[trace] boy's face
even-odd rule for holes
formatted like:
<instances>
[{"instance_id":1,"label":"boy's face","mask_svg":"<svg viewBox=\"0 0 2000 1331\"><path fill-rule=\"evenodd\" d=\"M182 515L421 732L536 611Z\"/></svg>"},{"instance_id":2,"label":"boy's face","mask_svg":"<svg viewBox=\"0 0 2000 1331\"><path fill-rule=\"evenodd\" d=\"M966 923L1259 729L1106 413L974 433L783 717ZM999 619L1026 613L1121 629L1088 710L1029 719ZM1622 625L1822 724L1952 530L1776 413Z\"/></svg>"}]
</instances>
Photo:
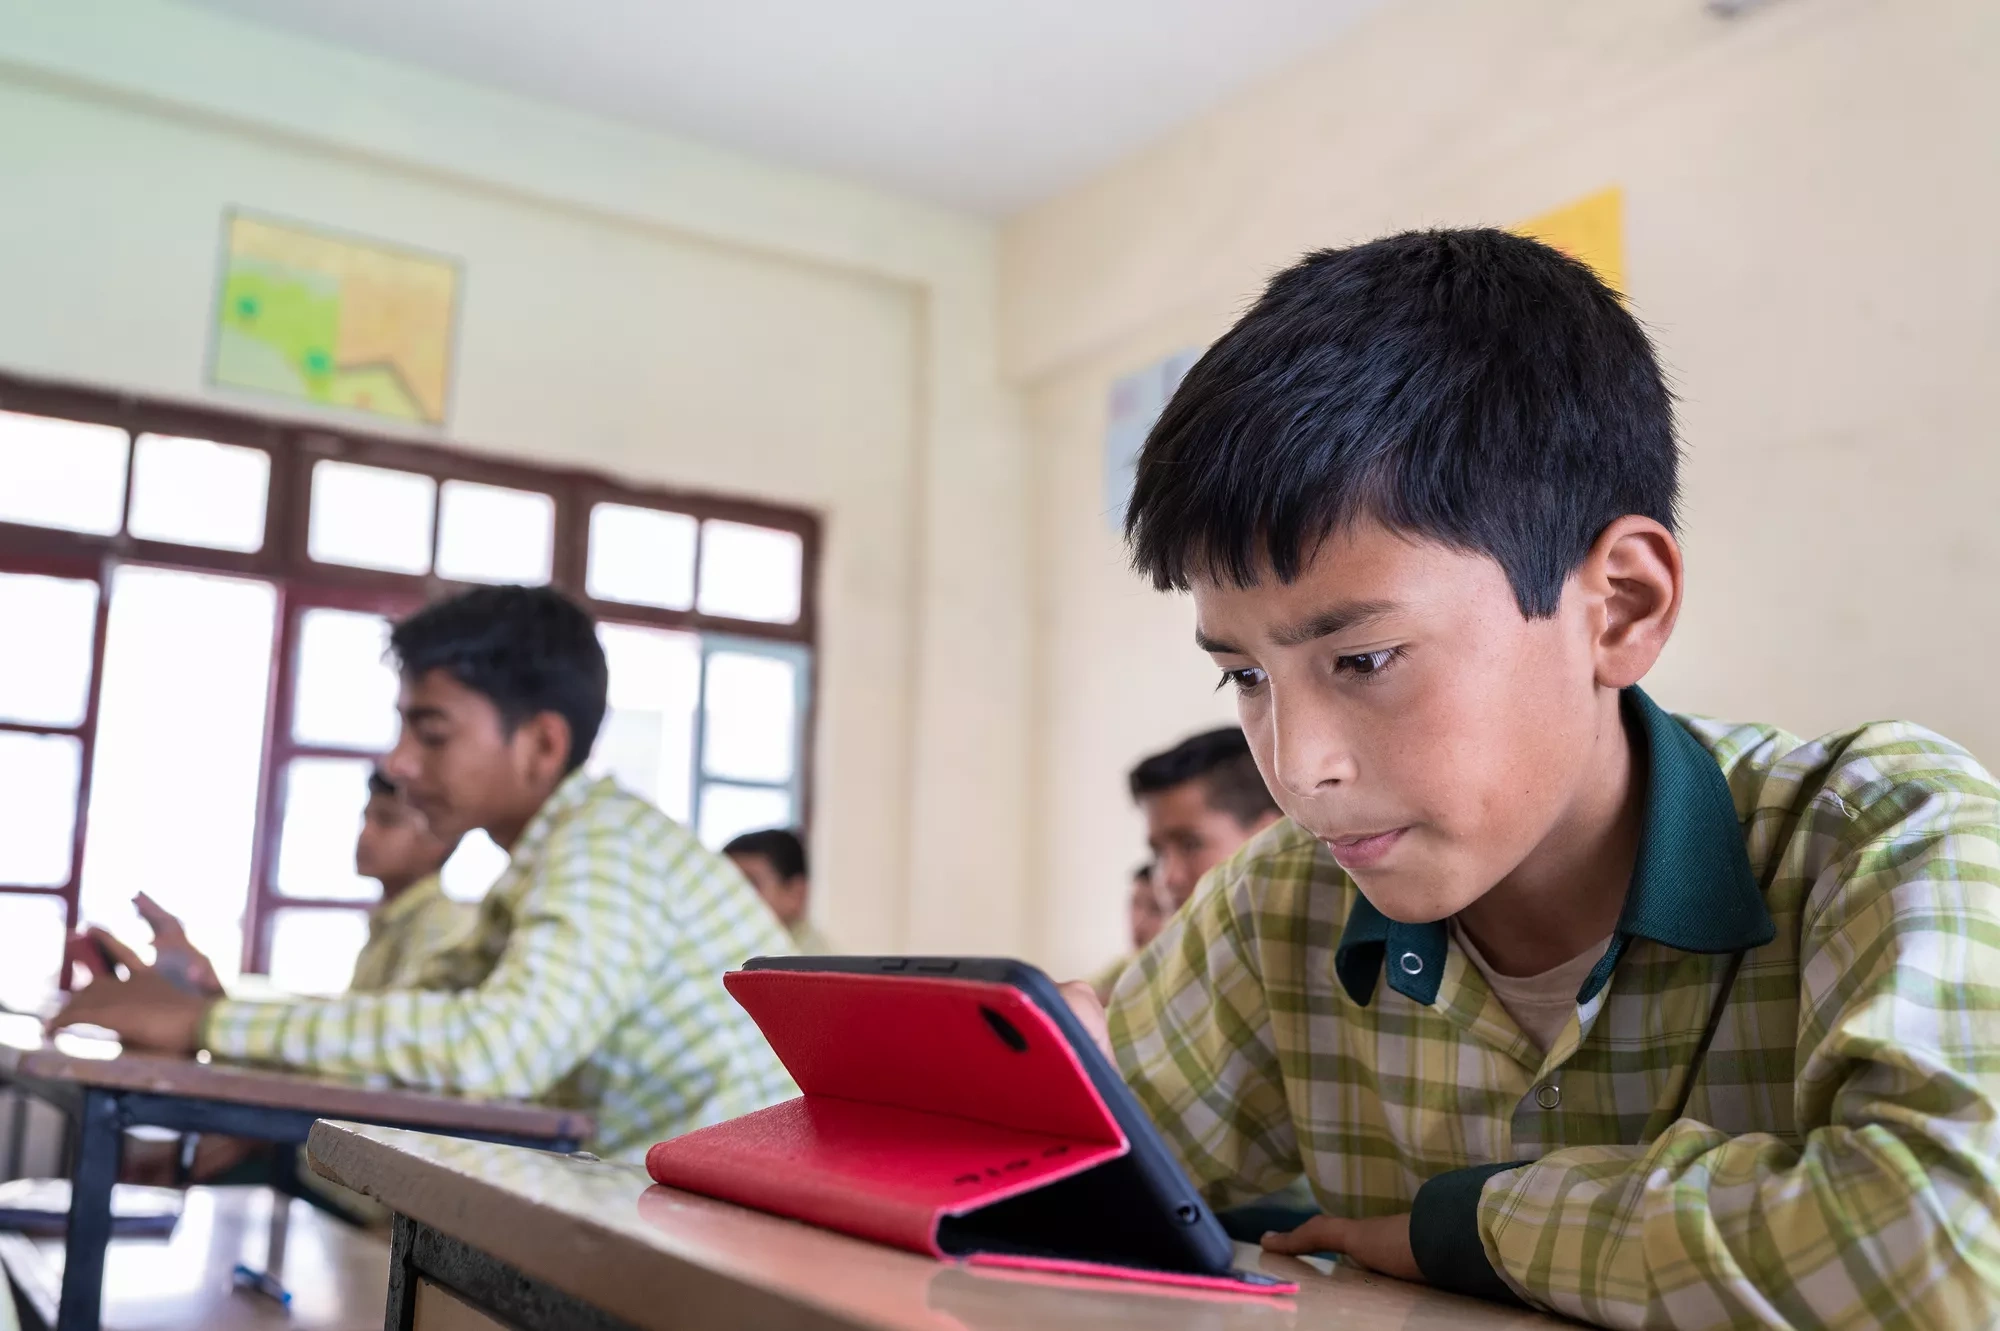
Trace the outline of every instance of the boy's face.
<instances>
[{"instance_id":1,"label":"boy's face","mask_svg":"<svg viewBox=\"0 0 2000 1331\"><path fill-rule=\"evenodd\" d=\"M1591 802L1578 796L1603 770L1587 760L1608 726L1620 726L1615 691L1605 689L1602 642L1616 598L1580 595L1574 577L1553 617L1531 620L1522 616L1504 572L1494 559L1399 535L1365 519L1328 539L1290 586L1268 575L1251 589L1205 579L1193 585L1199 640L1238 691L1241 722L1265 779L1287 814L1323 841L1374 905L1393 920L1424 923L1453 915L1492 888L1563 831L1566 816Z\"/></svg>"},{"instance_id":2,"label":"boy's face","mask_svg":"<svg viewBox=\"0 0 2000 1331\"><path fill-rule=\"evenodd\" d=\"M1163 927L1169 915L1152 874L1135 875L1129 901L1129 923L1134 950L1142 950L1156 937Z\"/></svg>"},{"instance_id":3,"label":"boy's face","mask_svg":"<svg viewBox=\"0 0 2000 1331\"><path fill-rule=\"evenodd\" d=\"M452 848L431 834L425 819L396 795L372 794L367 803L355 853L356 869L362 876L377 879L393 891L439 871Z\"/></svg>"},{"instance_id":4,"label":"boy's face","mask_svg":"<svg viewBox=\"0 0 2000 1331\"><path fill-rule=\"evenodd\" d=\"M768 856L761 854L738 853L727 856L749 881L780 921L789 927L798 923L806 912L809 879L804 874L791 879L781 878Z\"/></svg>"},{"instance_id":5,"label":"boy's face","mask_svg":"<svg viewBox=\"0 0 2000 1331\"><path fill-rule=\"evenodd\" d=\"M558 715L540 712L508 731L493 701L436 668L416 677L404 676L398 705L404 721L395 748L382 761L383 770L439 839L452 843L478 827L487 831L507 848L561 780L567 755L568 727Z\"/></svg>"},{"instance_id":6,"label":"boy's face","mask_svg":"<svg viewBox=\"0 0 2000 1331\"><path fill-rule=\"evenodd\" d=\"M1155 879L1169 914L1185 904L1203 876L1237 850L1276 816L1246 826L1231 813L1211 806L1207 778L1196 778L1178 786L1140 796L1137 801L1147 822L1147 840L1156 864Z\"/></svg>"}]
</instances>

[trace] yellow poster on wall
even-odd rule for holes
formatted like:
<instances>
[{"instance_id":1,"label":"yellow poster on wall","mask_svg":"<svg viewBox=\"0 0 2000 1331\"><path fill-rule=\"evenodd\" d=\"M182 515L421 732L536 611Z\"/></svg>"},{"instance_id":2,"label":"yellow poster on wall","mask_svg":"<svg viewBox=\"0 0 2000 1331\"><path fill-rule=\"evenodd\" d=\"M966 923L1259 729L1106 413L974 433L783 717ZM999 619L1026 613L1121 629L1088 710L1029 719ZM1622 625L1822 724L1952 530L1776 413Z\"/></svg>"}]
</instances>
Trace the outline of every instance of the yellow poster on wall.
<instances>
[{"instance_id":1,"label":"yellow poster on wall","mask_svg":"<svg viewBox=\"0 0 2000 1331\"><path fill-rule=\"evenodd\" d=\"M1589 265L1613 290L1626 294L1623 242L1623 190L1615 184L1512 227L1515 233L1537 239Z\"/></svg>"},{"instance_id":2,"label":"yellow poster on wall","mask_svg":"<svg viewBox=\"0 0 2000 1331\"><path fill-rule=\"evenodd\" d=\"M445 420L461 272L455 260L233 211L225 217L225 245L211 359L211 378L219 385L257 389L308 401L436 425Z\"/></svg>"}]
</instances>

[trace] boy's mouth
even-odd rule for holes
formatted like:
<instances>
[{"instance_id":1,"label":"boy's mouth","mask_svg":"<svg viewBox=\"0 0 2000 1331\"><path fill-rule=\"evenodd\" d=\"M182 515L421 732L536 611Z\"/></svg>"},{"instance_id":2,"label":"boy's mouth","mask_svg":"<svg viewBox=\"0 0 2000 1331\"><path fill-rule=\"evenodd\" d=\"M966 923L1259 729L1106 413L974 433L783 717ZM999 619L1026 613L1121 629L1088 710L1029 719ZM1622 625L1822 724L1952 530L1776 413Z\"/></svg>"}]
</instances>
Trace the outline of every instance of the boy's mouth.
<instances>
[{"instance_id":1,"label":"boy's mouth","mask_svg":"<svg viewBox=\"0 0 2000 1331\"><path fill-rule=\"evenodd\" d=\"M1397 828L1389 831L1320 838L1337 862L1345 869L1353 871L1369 868L1380 862L1402 838L1408 828Z\"/></svg>"}]
</instances>

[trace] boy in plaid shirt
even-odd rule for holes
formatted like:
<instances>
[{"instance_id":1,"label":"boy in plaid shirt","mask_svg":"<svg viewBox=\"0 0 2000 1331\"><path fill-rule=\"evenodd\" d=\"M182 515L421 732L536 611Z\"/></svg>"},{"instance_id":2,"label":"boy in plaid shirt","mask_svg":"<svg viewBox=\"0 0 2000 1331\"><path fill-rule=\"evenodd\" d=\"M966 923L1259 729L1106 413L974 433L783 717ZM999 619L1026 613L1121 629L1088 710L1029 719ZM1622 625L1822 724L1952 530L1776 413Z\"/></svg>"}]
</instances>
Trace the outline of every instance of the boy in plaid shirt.
<instances>
[{"instance_id":1,"label":"boy in plaid shirt","mask_svg":"<svg viewBox=\"0 0 2000 1331\"><path fill-rule=\"evenodd\" d=\"M402 673L402 733L383 770L444 841L482 827L511 858L464 938L431 954L408 984L324 1001L238 1002L182 991L109 935L97 935L128 975L100 976L74 996L52 1024L93 1023L116 1030L128 1045L183 1053L204 1047L219 1057L302 1071L489 1098L527 1099L589 1111L597 1123L594 1151L637 1159L655 1141L774 1104L796 1088L746 1013L728 997L720 977L752 955L791 951L785 935L745 881L678 824L635 795L582 769L607 707L607 668L590 616L552 588L489 587L431 605L395 626L390 645Z\"/></svg>"},{"instance_id":2,"label":"boy in plaid shirt","mask_svg":"<svg viewBox=\"0 0 2000 1331\"><path fill-rule=\"evenodd\" d=\"M1145 446L1127 522L1136 563L1159 587L1192 590L1199 642L1233 690L1260 768L1288 816L1217 870L1120 983L1108 1008L1108 1043L1123 1073L1212 1202L1227 1207L1305 1173L1324 1214L1265 1245L1283 1253L1339 1248L1380 1271L1615 1326L1973 1326L2000 1308L2000 790L1969 753L1921 727L1893 721L1806 741L1777 729L1668 715L1637 686L1670 638L1683 592L1671 402L1644 334L1616 296L1582 265L1518 236L1480 230L1411 234L1311 256L1288 271L1188 375ZM1085 986L1069 987L1081 1015L1103 1019Z\"/></svg>"}]
</instances>

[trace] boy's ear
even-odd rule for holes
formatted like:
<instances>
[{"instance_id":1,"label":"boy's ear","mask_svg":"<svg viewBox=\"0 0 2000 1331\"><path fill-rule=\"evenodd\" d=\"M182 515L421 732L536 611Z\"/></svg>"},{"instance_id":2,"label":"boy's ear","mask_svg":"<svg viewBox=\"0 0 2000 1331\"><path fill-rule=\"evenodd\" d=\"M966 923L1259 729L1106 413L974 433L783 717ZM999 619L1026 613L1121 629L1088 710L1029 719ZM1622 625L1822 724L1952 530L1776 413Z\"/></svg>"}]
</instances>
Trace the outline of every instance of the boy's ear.
<instances>
[{"instance_id":1,"label":"boy's ear","mask_svg":"<svg viewBox=\"0 0 2000 1331\"><path fill-rule=\"evenodd\" d=\"M555 711L541 711L520 722L514 739L527 773L535 785L553 785L560 781L566 768L571 740L571 729L565 717Z\"/></svg>"},{"instance_id":2,"label":"boy's ear","mask_svg":"<svg viewBox=\"0 0 2000 1331\"><path fill-rule=\"evenodd\" d=\"M1597 538L1578 573L1578 583L1586 598L1598 684L1619 689L1637 683L1652 667L1671 636L1680 608L1684 575L1681 551L1673 534L1654 519L1628 514L1611 523Z\"/></svg>"}]
</instances>

